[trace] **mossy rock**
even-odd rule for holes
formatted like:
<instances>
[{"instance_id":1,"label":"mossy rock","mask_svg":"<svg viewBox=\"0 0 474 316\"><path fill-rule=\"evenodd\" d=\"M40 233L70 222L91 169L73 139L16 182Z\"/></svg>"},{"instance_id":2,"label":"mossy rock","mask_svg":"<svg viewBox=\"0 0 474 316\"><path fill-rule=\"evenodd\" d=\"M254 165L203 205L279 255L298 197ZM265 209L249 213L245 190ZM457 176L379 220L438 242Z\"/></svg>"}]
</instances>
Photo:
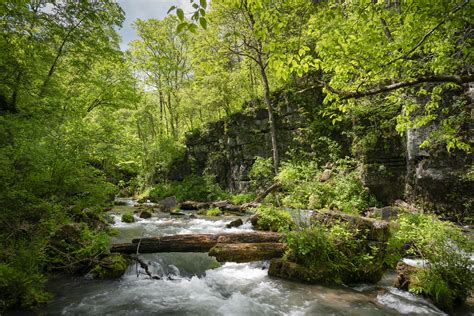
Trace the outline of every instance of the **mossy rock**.
<instances>
[{"instance_id":1,"label":"mossy rock","mask_svg":"<svg viewBox=\"0 0 474 316\"><path fill-rule=\"evenodd\" d=\"M332 277L327 269L309 268L305 267L297 263L289 261L286 259L272 259L269 267L268 274L269 276L296 281L314 284L329 283L332 281Z\"/></svg>"},{"instance_id":2,"label":"mossy rock","mask_svg":"<svg viewBox=\"0 0 474 316\"><path fill-rule=\"evenodd\" d=\"M126 213L122 215L121 220L122 222L127 223L131 223L135 222L135 220L134 216L130 213Z\"/></svg>"},{"instance_id":3,"label":"mossy rock","mask_svg":"<svg viewBox=\"0 0 474 316\"><path fill-rule=\"evenodd\" d=\"M99 263L95 265L91 272L95 278L100 279L115 279L119 278L124 274L130 263L130 260L124 256L120 254L111 254L101 259Z\"/></svg>"}]
</instances>

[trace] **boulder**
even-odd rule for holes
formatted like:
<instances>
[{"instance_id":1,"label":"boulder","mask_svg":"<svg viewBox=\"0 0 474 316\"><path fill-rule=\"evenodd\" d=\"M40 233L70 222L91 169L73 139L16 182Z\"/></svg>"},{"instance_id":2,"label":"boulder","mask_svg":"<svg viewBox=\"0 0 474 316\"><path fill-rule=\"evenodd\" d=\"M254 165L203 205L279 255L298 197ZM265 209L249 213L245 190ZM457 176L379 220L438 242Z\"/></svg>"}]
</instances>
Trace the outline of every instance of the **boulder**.
<instances>
[{"instance_id":1,"label":"boulder","mask_svg":"<svg viewBox=\"0 0 474 316\"><path fill-rule=\"evenodd\" d=\"M320 182L324 182L330 179L332 172L332 170L330 169L325 169L321 175L319 180Z\"/></svg>"},{"instance_id":2,"label":"boulder","mask_svg":"<svg viewBox=\"0 0 474 316\"><path fill-rule=\"evenodd\" d=\"M366 213L366 217L375 218L380 218L383 220L387 220L387 221L393 218L396 218L399 212L400 211L398 207L387 206L382 208L373 207L368 209Z\"/></svg>"},{"instance_id":3,"label":"boulder","mask_svg":"<svg viewBox=\"0 0 474 316\"><path fill-rule=\"evenodd\" d=\"M130 263L129 259L123 255L119 254L108 254L98 262L91 271L92 275L96 278L101 279L113 279L120 278L124 274Z\"/></svg>"},{"instance_id":4,"label":"boulder","mask_svg":"<svg viewBox=\"0 0 474 316\"><path fill-rule=\"evenodd\" d=\"M396 278L393 286L399 289L407 291L409 290L411 282L413 275L421 269L421 268L416 267L411 265L409 265L402 261L401 261L397 263L396 270L397 277Z\"/></svg>"},{"instance_id":5,"label":"boulder","mask_svg":"<svg viewBox=\"0 0 474 316\"><path fill-rule=\"evenodd\" d=\"M210 203L205 202L187 201L186 201L179 204L179 208L182 210L195 210L206 209L210 207Z\"/></svg>"},{"instance_id":6,"label":"boulder","mask_svg":"<svg viewBox=\"0 0 474 316\"><path fill-rule=\"evenodd\" d=\"M322 269L313 269L307 268L301 265L294 262L291 262L285 259L272 259L269 267L268 274L270 276L290 280L304 282L313 284L320 283L326 283L329 278L328 270Z\"/></svg>"},{"instance_id":7,"label":"boulder","mask_svg":"<svg viewBox=\"0 0 474 316\"><path fill-rule=\"evenodd\" d=\"M160 207L163 211L168 211L174 209L178 206L176 197L174 196L170 196L172 197L168 197L158 202L158 203Z\"/></svg>"},{"instance_id":8,"label":"boulder","mask_svg":"<svg viewBox=\"0 0 474 316\"><path fill-rule=\"evenodd\" d=\"M312 223L317 223L327 225L333 225L340 222L348 223L351 228L359 230L361 234L366 234L367 239L371 241L379 241L384 242L388 241L389 236L390 232L390 226L388 221L378 220L370 218L354 215L350 215L345 213L334 211L319 211L314 213L311 219Z\"/></svg>"},{"instance_id":9,"label":"boulder","mask_svg":"<svg viewBox=\"0 0 474 316\"><path fill-rule=\"evenodd\" d=\"M232 221L226 225L226 228L229 228L238 227L242 225L243 225L243 223L242 219L238 218L240 219L237 219L233 221Z\"/></svg>"},{"instance_id":10,"label":"boulder","mask_svg":"<svg viewBox=\"0 0 474 316\"><path fill-rule=\"evenodd\" d=\"M142 210L139 216L140 218L147 219L152 217L152 214L149 212L145 210L143 212Z\"/></svg>"}]
</instances>

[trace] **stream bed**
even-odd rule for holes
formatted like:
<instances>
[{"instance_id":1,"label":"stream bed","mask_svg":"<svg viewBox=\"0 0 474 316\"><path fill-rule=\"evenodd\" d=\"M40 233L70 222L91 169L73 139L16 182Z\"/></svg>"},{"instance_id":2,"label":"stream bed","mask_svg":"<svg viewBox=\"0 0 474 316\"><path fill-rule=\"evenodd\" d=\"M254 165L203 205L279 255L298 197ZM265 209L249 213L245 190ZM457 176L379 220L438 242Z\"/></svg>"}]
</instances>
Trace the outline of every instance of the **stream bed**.
<instances>
[{"instance_id":1,"label":"stream bed","mask_svg":"<svg viewBox=\"0 0 474 316\"><path fill-rule=\"evenodd\" d=\"M155 275L160 275L162 280L152 280L147 276L133 263L122 278L108 281L94 280L90 276L80 277L55 276L49 283L49 290L55 294L55 299L40 312L50 315L259 315L437 315L445 314L423 298L392 288L394 273L389 271L377 285L360 284L354 287L309 285L268 277L267 272L268 262L240 263L226 263L220 266L213 258L204 253L161 253L141 255ZM238 228L226 229L225 225L233 218L224 217L212 218L191 218L187 216L155 215L149 219L139 219L134 223L129 224L121 223L119 214L116 214L114 227L120 231L112 242L128 242L133 238L155 236L169 234L237 232L253 229L249 223ZM470 315L469 310L460 313Z\"/></svg>"}]
</instances>

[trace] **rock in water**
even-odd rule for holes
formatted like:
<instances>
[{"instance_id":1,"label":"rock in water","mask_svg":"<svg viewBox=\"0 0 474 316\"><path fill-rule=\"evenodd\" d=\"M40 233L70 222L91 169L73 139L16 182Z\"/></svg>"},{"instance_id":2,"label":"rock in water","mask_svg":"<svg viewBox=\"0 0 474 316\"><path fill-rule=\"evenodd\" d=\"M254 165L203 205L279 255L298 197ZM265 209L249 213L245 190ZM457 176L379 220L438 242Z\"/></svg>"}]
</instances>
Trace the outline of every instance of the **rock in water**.
<instances>
[{"instance_id":1,"label":"rock in water","mask_svg":"<svg viewBox=\"0 0 474 316\"><path fill-rule=\"evenodd\" d=\"M177 200L175 196L170 196L172 197L168 197L158 202L163 211L169 211L177 207Z\"/></svg>"},{"instance_id":2,"label":"rock in water","mask_svg":"<svg viewBox=\"0 0 474 316\"><path fill-rule=\"evenodd\" d=\"M152 217L152 214L150 212L146 211L142 211L139 216L140 218L147 219Z\"/></svg>"},{"instance_id":3,"label":"rock in water","mask_svg":"<svg viewBox=\"0 0 474 316\"><path fill-rule=\"evenodd\" d=\"M120 278L125 272L130 262L125 256L118 254L109 254L100 260L94 267L91 272L95 278L102 279L113 279Z\"/></svg>"},{"instance_id":4,"label":"rock in water","mask_svg":"<svg viewBox=\"0 0 474 316\"><path fill-rule=\"evenodd\" d=\"M226 228L229 228L238 227L242 225L243 225L243 223L242 219L239 218L239 219L232 221L228 224L227 223Z\"/></svg>"}]
</instances>

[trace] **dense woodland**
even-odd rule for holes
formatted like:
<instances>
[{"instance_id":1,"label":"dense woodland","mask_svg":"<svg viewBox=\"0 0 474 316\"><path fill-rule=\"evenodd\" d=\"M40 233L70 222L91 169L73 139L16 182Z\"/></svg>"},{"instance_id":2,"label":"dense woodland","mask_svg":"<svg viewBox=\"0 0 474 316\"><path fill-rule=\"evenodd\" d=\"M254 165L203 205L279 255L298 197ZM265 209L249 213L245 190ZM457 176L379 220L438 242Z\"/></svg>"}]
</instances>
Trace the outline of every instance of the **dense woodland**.
<instances>
[{"instance_id":1,"label":"dense woodland","mask_svg":"<svg viewBox=\"0 0 474 316\"><path fill-rule=\"evenodd\" d=\"M117 194L157 200L176 195L178 202L228 200L235 204L250 202L274 183L282 185L279 191L268 195L258 210L263 229L286 231L286 240L292 252L287 257L307 267L325 265L339 283L347 271L357 271L372 258L362 251L346 226L297 228L284 213L286 208L321 209L364 215L370 207L383 207L394 201L382 201L361 182L361 168L369 153L395 138L403 140L412 130L425 130L419 149L449 161L464 161L458 168L458 182L472 184L472 115L473 49L473 2L467 0L401 1L218 0L193 2L193 13L173 6L165 19L136 20L133 25L139 38L129 43L127 51L120 51L118 29L125 19L124 12L115 1L1 1L0 5L0 244L0 311L12 308L28 309L51 298L43 289L49 272L87 273L108 251L110 230L106 211ZM458 226L472 223L472 186L457 207L455 197L441 208L417 199L416 194L399 197L424 214L398 215L398 229L389 243L392 253L384 265L395 268L403 242L411 241L412 252L432 262L432 268L420 273L414 292L431 297L447 311L471 295L474 278L469 256L472 246ZM240 115L252 116L262 110L267 118L268 150L254 160L244 192L232 191L216 179L212 159L198 172L187 154L189 138ZM303 144L290 150L283 146L277 121L284 104L290 105L311 119L294 131L292 142ZM170 178L171 170L184 160L191 170L179 179ZM327 261L314 259L312 250L325 248ZM347 252L335 247L343 242L349 244ZM327 169L333 174L321 181Z\"/></svg>"}]
</instances>

